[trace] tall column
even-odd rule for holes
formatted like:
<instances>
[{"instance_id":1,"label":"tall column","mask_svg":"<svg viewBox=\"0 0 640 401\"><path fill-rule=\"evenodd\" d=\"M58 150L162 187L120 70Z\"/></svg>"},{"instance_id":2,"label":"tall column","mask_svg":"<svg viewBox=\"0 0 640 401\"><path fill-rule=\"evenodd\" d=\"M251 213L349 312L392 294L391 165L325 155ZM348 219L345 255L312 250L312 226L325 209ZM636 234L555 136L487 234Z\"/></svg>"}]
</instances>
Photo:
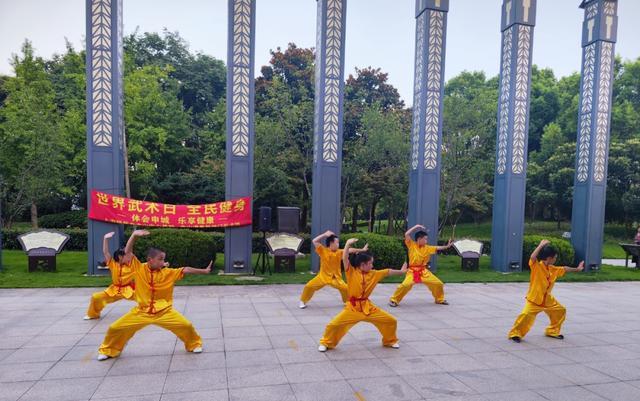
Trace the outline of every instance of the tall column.
<instances>
[{"instance_id":1,"label":"tall column","mask_svg":"<svg viewBox=\"0 0 640 401\"><path fill-rule=\"evenodd\" d=\"M585 10L582 31L582 67L577 139L577 144L572 215L572 241L578 262L584 260L586 270L597 269L601 263L603 239L609 140L614 56L614 50L617 34L617 0L584 0L579 6Z\"/></svg>"},{"instance_id":2,"label":"tall column","mask_svg":"<svg viewBox=\"0 0 640 401\"><path fill-rule=\"evenodd\" d=\"M87 101L87 172L88 206L91 202L90 192L94 189L120 196L124 195L123 121L123 49L122 0L86 0L86 51ZM112 248L121 245L124 240L123 226L119 225L89 220L88 225L88 274L105 273L97 270L98 263L103 260L102 239L105 233L112 231L117 232L111 243Z\"/></svg>"},{"instance_id":3,"label":"tall column","mask_svg":"<svg viewBox=\"0 0 640 401\"><path fill-rule=\"evenodd\" d=\"M254 141L254 97L255 93L254 82L255 26L255 0L228 0L228 43L227 68L226 171L226 200L253 195ZM225 228L225 272L247 273L252 271L251 256L252 226Z\"/></svg>"},{"instance_id":4,"label":"tall column","mask_svg":"<svg viewBox=\"0 0 640 401\"><path fill-rule=\"evenodd\" d=\"M536 0L503 0L501 28L502 36L502 46L495 167L491 257L493 269L500 271L522 271L522 253L524 226L524 208L525 204L527 153L529 117L532 44L536 12Z\"/></svg>"},{"instance_id":5,"label":"tall column","mask_svg":"<svg viewBox=\"0 0 640 401\"><path fill-rule=\"evenodd\" d=\"M338 234L341 228L340 215L341 173L343 126L344 60L345 27L347 0L317 0L317 26L315 72L314 149L312 196L312 238L325 230L331 230ZM317 271L319 267L319 261L316 254L312 251L312 270Z\"/></svg>"},{"instance_id":6,"label":"tall column","mask_svg":"<svg viewBox=\"0 0 640 401\"><path fill-rule=\"evenodd\" d=\"M411 163L409 175L409 194L408 221L409 227L419 223L425 226L429 235L429 243L436 245L438 239L441 160L443 95L447 14L449 7L449 0L416 0L416 33L413 117L411 139ZM436 257L431 259L431 269L436 270Z\"/></svg>"}]
</instances>

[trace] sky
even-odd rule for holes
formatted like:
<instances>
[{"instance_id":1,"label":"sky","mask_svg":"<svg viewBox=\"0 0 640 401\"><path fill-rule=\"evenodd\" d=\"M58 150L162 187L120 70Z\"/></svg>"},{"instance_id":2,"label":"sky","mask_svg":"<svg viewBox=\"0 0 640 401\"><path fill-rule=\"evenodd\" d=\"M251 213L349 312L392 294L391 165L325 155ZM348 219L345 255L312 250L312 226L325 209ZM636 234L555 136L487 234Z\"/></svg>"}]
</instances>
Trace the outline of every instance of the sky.
<instances>
[{"instance_id":1,"label":"sky","mask_svg":"<svg viewBox=\"0 0 640 401\"><path fill-rule=\"evenodd\" d=\"M406 104L410 106L412 99L414 45L415 37L415 0L348 0L346 37L345 76L354 73L356 67L372 66L388 73L390 83L397 87ZM13 74L9 61L13 53L18 53L25 38L32 41L38 55L47 57L65 50L65 38L78 49L84 48L85 28L85 0L0 0L0 74ZM227 0L124 0L124 33L167 30L179 32L192 49L226 61L227 41ZM498 74L500 54L500 16L501 0L450 0L447 31L445 80L465 71L484 71L489 77ZM579 71L581 55L580 41L583 12L578 6L582 0L538 0L537 23L534 33L533 62L539 66L552 68L558 78ZM315 47L316 0L256 0L256 75L270 59L269 51L293 42L300 47ZM619 0L619 25L616 53L624 59L640 58L640 0Z\"/></svg>"}]
</instances>

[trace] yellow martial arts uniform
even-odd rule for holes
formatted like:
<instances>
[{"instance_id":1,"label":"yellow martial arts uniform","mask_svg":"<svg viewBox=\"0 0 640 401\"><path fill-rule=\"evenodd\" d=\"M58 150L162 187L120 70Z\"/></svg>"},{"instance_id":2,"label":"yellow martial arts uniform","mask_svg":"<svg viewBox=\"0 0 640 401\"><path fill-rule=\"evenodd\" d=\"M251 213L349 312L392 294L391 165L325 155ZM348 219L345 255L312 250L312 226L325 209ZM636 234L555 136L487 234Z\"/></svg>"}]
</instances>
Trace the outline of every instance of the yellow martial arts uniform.
<instances>
[{"instance_id":1,"label":"yellow martial arts uniform","mask_svg":"<svg viewBox=\"0 0 640 401\"><path fill-rule=\"evenodd\" d=\"M341 267L341 262L343 253L343 249L333 251L326 247L320 245L316 247L316 251L320 259L320 269L316 276L306 284L301 295L300 300L306 304L312 297L316 291L328 285L339 290L343 301L346 302L348 297L347 285L342 278Z\"/></svg>"},{"instance_id":2,"label":"yellow martial arts uniform","mask_svg":"<svg viewBox=\"0 0 640 401\"><path fill-rule=\"evenodd\" d=\"M150 324L154 324L171 331L175 334L184 342L186 351L190 351L202 345L201 339L191 323L181 314L172 308L173 291L175 283L184 276L183 268L176 269L168 268L153 270L146 263L142 263L134 257L131 263L133 268L136 285L135 297L138 305L111 325L100 348L98 353L113 357L118 356L130 338L139 330Z\"/></svg>"},{"instance_id":3,"label":"yellow martial arts uniform","mask_svg":"<svg viewBox=\"0 0 640 401\"><path fill-rule=\"evenodd\" d=\"M403 281L397 288L390 301L399 304L405 296L412 288L415 283L421 282L427 286L432 293L436 303L441 303L445 300L443 287L443 283L426 267L432 255L437 253L437 247L428 245L420 246L414 241L405 239L405 243L408 249L409 259L409 269Z\"/></svg>"},{"instance_id":4,"label":"yellow martial arts uniform","mask_svg":"<svg viewBox=\"0 0 640 401\"><path fill-rule=\"evenodd\" d=\"M107 304L115 302L122 299L126 299L131 300L134 295L133 273L131 265L123 265L111 258L107 265L110 271L112 279L112 283L108 288L103 291L97 292L92 295L88 309L87 316L93 319L99 318L102 311Z\"/></svg>"},{"instance_id":5,"label":"yellow martial arts uniform","mask_svg":"<svg viewBox=\"0 0 640 401\"><path fill-rule=\"evenodd\" d=\"M330 349L335 348L343 336L357 323L363 321L374 324L382 335L382 344L390 347L398 341L396 334L397 322L396 318L387 312L376 307L368 298L379 281L388 275L390 269L374 270L364 273L358 269L351 267L346 272L349 299L343 310L330 321L326 328L320 343Z\"/></svg>"},{"instance_id":6,"label":"yellow martial arts uniform","mask_svg":"<svg viewBox=\"0 0 640 401\"><path fill-rule=\"evenodd\" d=\"M525 298L526 302L522 311L516 320L513 327L509 333L508 338L517 337L523 338L533 325L537 314L544 311L549 316L550 324L545 330L545 334L551 336L558 336L566 316L566 308L556 301L551 292L557 278L565 275L565 268L552 265L546 265L540 261L529 260L529 264L531 272L530 277L530 284L528 292Z\"/></svg>"}]
</instances>

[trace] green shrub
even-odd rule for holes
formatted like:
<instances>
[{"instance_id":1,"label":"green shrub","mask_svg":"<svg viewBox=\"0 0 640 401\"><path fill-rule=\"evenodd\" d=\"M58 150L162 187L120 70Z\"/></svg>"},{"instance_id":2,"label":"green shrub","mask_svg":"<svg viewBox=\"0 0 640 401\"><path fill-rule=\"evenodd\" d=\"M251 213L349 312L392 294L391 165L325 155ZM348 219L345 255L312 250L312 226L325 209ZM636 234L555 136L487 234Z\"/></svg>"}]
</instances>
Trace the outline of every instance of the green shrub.
<instances>
[{"instance_id":1,"label":"green shrub","mask_svg":"<svg viewBox=\"0 0 640 401\"><path fill-rule=\"evenodd\" d=\"M524 269L528 268L528 262L531 254L539 244L541 240L546 239L550 241L552 246L557 250L558 254L556 265L566 265L571 266L574 262L574 250L570 242L566 239L537 235L525 235L523 239L523 263L522 265Z\"/></svg>"},{"instance_id":2,"label":"green shrub","mask_svg":"<svg viewBox=\"0 0 640 401\"><path fill-rule=\"evenodd\" d=\"M369 250L374 257L374 268L392 268L399 269L406 259L406 249L403 245L402 240L394 237L383 235L367 233L354 233L352 234L345 234L340 237L341 248L348 238L358 238L359 240L354 246L358 248L363 247L367 242L369 245Z\"/></svg>"},{"instance_id":3,"label":"green shrub","mask_svg":"<svg viewBox=\"0 0 640 401\"><path fill-rule=\"evenodd\" d=\"M87 210L75 210L61 213L45 215L39 217L39 225L43 228L61 229L64 228L87 228Z\"/></svg>"},{"instance_id":4,"label":"green shrub","mask_svg":"<svg viewBox=\"0 0 640 401\"><path fill-rule=\"evenodd\" d=\"M146 261L146 251L151 246L159 248L165 251L167 261L173 266L179 266L206 267L210 260L215 260L216 254L216 242L213 235L209 233L202 232L184 229L154 229L149 236L139 238L136 243L134 248L134 252L141 261Z\"/></svg>"}]
</instances>

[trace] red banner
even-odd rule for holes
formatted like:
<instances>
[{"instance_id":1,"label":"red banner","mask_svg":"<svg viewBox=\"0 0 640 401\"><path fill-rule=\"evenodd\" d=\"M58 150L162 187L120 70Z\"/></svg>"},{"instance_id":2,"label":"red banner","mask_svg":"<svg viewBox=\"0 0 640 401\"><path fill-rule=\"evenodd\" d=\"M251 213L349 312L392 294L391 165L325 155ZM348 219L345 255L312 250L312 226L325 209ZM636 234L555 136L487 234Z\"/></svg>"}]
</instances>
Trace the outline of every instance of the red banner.
<instances>
[{"instance_id":1,"label":"red banner","mask_svg":"<svg viewBox=\"0 0 640 401\"><path fill-rule=\"evenodd\" d=\"M90 219L122 224L144 226L167 227L202 228L240 226L252 224L252 218L250 206L251 197L238 198L233 200L201 205L175 205L141 201L113 195L93 190L91 194L91 205L89 213Z\"/></svg>"}]
</instances>

